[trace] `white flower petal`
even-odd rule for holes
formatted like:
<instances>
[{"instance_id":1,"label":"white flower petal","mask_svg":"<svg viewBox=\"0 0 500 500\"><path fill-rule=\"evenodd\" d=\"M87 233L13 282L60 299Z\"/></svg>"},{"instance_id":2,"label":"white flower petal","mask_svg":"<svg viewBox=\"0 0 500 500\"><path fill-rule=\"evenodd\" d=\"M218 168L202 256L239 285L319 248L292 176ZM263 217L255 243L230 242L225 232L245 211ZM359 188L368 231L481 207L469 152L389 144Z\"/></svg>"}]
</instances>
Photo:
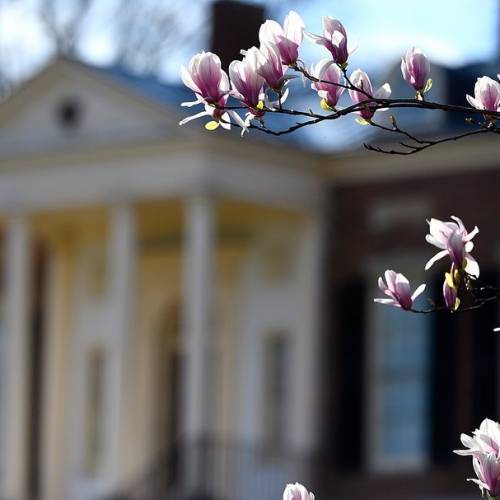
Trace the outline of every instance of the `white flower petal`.
<instances>
[{"instance_id":1,"label":"white flower petal","mask_svg":"<svg viewBox=\"0 0 500 500\"><path fill-rule=\"evenodd\" d=\"M424 291L426 287L426 284L421 284L414 292L411 297L412 301L412 302L416 300L418 296L422 294Z\"/></svg>"},{"instance_id":2,"label":"white flower petal","mask_svg":"<svg viewBox=\"0 0 500 500\"><path fill-rule=\"evenodd\" d=\"M477 226L475 226L473 230L469 233L467 235L464 239L464 241L469 241L475 237L479 232L479 230Z\"/></svg>"},{"instance_id":3,"label":"white flower petal","mask_svg":"<svg viewBox=\"0 0 500 500\"><path fill-rule=\"evenodd\" d=\"M378 280L378 286L381 291L384 292L387 290L387 287L382 278L383 277L379 277Z\"/></svg>"},{"instance_id":4,"label":"white flower petal","mask_svg":"<svg viewBox=\"0 0 500 500\"><path fill-rule=\"evenodd\" d=\"M466 97L467 100L471 106L477 109L483 109L483 106L481 102L475 98L467 94Z\"/></svg>"},{"instance_id":5,"label":"white flower petal","mask_svg":"<svg viewBox=\"0 0 500 500\"><path fill-rule=\"evenodd\" d=\"M425 236L425 238L428 243L441 249L445 249L446 247L446 242L444 242L435 238L433 235L429 234Z\"/></svg>"},{"instance_id":6,"label":"white flower petal","mask_svg":"<svg viewBox=\"0 0 500 500\"><path fill-rule=\"evenodd\" d=\"M378 99L387 99L390 97L391 93L391 88L389 84L390 83L386 83L383 85L375 92L374 97Z\"/></svg>"},{"instance_id":7,"label":"white flower petal","mask_svg":"<svg viewBox=\"0 0 500 500\"><path fill-rule=\"evenodd\" d=\"M305 25L302 19L297 12L291 10L286 17L284 23L284 28L285 36L290 40L298 45L302 43L304 32Z\"/></svg>"},{"instance_id":8,"label":"white flower petal","mask_svg":"<svg viewBox=\"0 0 500 500\"><path fill-rule=\"evenodd\" d=\"M196 101L184 102L181 103L181 106L184 107L191 107L199 104L203 104L203 100L201 99L197 99Z\"/></svg>"},{"instance_id":9,"label":"white flower petal","mask_svg":"<svg viewBox=\"0 0 500 500\"><path fill-rule=\"evenodd\" d=\"M427 270L436 262L449 254L447 250L442 250L444 251L439 252L435 255L427 262L425 266L425 270Z\"/></svg>"},{"instance_id":10,"label":"white flower petal","mask_svg":"<svg viewBox=\"0 0 500 500\"><path fill-rule=\"evenodd\" d=\"M401 307L400 304L399 304L393 299L376 298L375 297L374 302L383 304L388 305L392 305L396 307Z\"/></svg>"},{"instance_id":11,"label":"white flower petal","mask_svg":"<svg viewBox=\"0 0 500 500\"><path fill-rule=\"evenodd\" d=\"M228 112L233 120L245 131L247 128L247 126L245 122L236 111L232 110L231 110Z\"/></svg>"},{"instance_id":12,"label":"white flower petal","mask_svg":"<svg viewBox=\"0 0 500 500\"><path fill-rule=\"evenodd\" d=\"M179 125L183 125L195 119L197 119L203 116L210 116L210 114L205 111L203 111L201 112L183 119L179 123Z\"/></svg>"},{"instance_id":13,"label":"white flower petal","mask_svg":"<svg viewBox=\"0 0 500 500\"><path fill-rule=\"evenodd\" d=\"M479 266L477 262L474 258L469 255L466 255L466 265L465 270L468 274L477 278L477 276L478 278L480 273Z\"/></svg>"}]
</instances>

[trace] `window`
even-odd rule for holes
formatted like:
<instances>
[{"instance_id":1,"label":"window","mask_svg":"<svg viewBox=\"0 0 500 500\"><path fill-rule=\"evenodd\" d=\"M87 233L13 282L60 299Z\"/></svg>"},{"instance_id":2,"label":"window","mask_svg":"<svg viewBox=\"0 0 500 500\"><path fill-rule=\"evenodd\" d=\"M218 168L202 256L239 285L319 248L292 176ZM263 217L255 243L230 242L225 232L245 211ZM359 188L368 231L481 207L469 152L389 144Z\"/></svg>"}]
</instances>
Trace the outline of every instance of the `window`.
<instances>
[{"instance_id":1,"label":"window","mask_svg":"<svg viewBox=\"0 0 500 500\"><path fill-rule=\"evenodd\" d=\"M373 304L373 321L369 322L367 358L368 370L368 410L367 415L368 443L368 461L371 468L376 471L390 471L406 469L417 469L423 467L428 459L430 434L429 421L430 400L429 379L431 350L430 339L430 324L428 315L409 314L396 308ZM421 281L409 279L413 283L421 283Z\"/></svg>"},{"instance_id":2,"label":"window","mask_svg":"<svg viewBox=\"0 0 500 500\"><path fill-rule=\"evenodd\" d=\"M284 446L286 434L287 396L287 384L288 344L287 337L284 333L276 332L265 336L264 341L264 345L263 396L262 406L264 443L266 447L273 448L281 448Z\"/></svg>"},{"instance_id":3,"label":"window","mask_svg":"<svg viewBox=\"0 0 500 500\"><path fill-rule=\"evenodd\" d=\"M61 129L72 131L76 130L81 124L83 112L83 107L81 102L76 98L71 98L67 97L61 101L56 108L55 115L56 120Z\"/></svg>"}]
</instances>

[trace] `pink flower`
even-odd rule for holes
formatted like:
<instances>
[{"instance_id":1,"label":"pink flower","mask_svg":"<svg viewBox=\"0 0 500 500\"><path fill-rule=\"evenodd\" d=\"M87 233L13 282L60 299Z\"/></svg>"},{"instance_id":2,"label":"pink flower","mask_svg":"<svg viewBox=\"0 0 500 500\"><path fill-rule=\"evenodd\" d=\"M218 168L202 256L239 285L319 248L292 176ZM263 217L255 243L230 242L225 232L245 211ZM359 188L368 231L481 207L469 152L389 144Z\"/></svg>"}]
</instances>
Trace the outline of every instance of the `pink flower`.
<instances>
[{"instance_id":1,"label":"pink flower","mask_svg":"<svg viewBox=\"0 0 500 500\"><path fill-rule=\"evenodd\" d=\"M221 100L229 91L229 80L226 73L221 68L221 62L218 56L209 52L202 52L192 57L187 69L182 65L181 72L182 80L185 85L195 92L197 96L197 100L192 103L183 103L187 106L205 102L209 104L219 104Z\"/></svg>"},{"instance_id":2,"label":"pink flower","mask_svg":"<svg viewBox=\"0 0 500 500\"><path fill-rule=\"evenodd\" d=\"M293 10L286 16L283 29L276 21L268 20L262 25L259 31L259 38L261 45L268 43L274 43L278 48L283 64L288 65L294 65L298 57L298 49L303 39L304 22L298 14Z\"/></svg>"},{"instance_id":3,"label":"pink flower","mask_svg":"<svg viewBox=\"0 0 500 500\"><path fill-rule=\"evenodd\" d=\"M276 91L281 91L286 81L284 75L287 67L282 64L280 52L277 46L272 43L264 43L256 55L256 70L259 75L263 77L269 87Z\"/></svg>"},{"instance_id":4,"label":"pink flower","mask_svg":"<svg viewBox=\"0 0 500 500\"><path fill-rule=\"evenodd\" d=\"M390 85L386 83L379 88L374 94L373 91L371 82L367 74L358 68L350 75L350 80L354 87L355 87L361 90L349 90L349 94L354 104L362 103L370 98L367 96L372 96L377 99L386 99L390 97L391 93ZM357 112L364 120L370 120L373 116L375 112L374 107L368 104L362 107Z\"/></svg>"},{"instance_id":5,"label":"pink flower","mask_svg":"<svg viewBox=\"0 0 500 500\"><path fill-rule=\"evenodd\" d=\"M352 47L348 46L347 34L345 29L341 22L326 15L323 19L323 36L313 34L306 32L306 35L315 43L323 46L329 50L335 63L341 65L346 65L349 56L355 49Z\"/></svg>"},{"instance_id":6,"label":"pink flower","mask_svg":"<svg viewBox=\"0 0 500 500\"><path fill-rule=\"evenodd\" d=\"M468 233L463 223L458 217L452 216L453 221L445 222L435 219L429 220L429 233L426 237L426 241L431 244L443 250L439 252L427 262L425 269L428 270L435 262L448 255L458 271L463 269L469 274L478 278L479 274L479 265L470 254L474 246L472 240L479 231L476 225L472 232Z\"/></svg>"},{"instance_id":7,"label":"pink flower","mask_svg":"<svg viewBox=\"0 0 500 500\"><path fill-rule=\"evenodd\" d=\"M498 458L500 458L500 424L490 419L486 418L481 423L479 429L475 429L471 436L463 433L460 437L462 444L469 449L463 450L454 450L454 453L463 456L479 456L485 454L493 454Z\"/></svg>"},{"instance_id":8,"label":"pink flower","mask_svg":"<svg viewBox=\"0 0 500 500\"><path fill-rule=\"evenodd\" d=\"M468 449L462 450L454 450L454 453L463 456L472 456L474 470L478 479L468 479L477 484L483 493L487 493L489 497L497 497L500 493L500 425L496 422L486 418L484 419L479 428L475 430L471 436L462 433L460 437L462 444Z\"/></svg>"},{"instance_id":9,"label":"pink flower","mask_svg":"<svg viewBox=\"0 0 500 500\"><path fill-rule=\"evenodd\" d=\"M325 80L320 82L313 82L310 87L318 92L319 97L323 99L327 107L334 108L343 92L344 92L344 88L334 84L341 84L342 77L341 72L337 65L331 60L327 59L323 59L315 65L311 66L311 75L319 80ZM327 82L334 82L332 83L325 83Z\"/></svg>"},{"instance_id":10,"label":"pink flower","mask_svg":"<svg viewBox=\"0 0 500 500\"><path fill-rule=\"evenodd\" d=\"M381 276L379 277L378 284L379 289L388 296L391 297L389 299L379 298L374 299L374 301L383 304L391 305L397 307L407 310L411 309L415 300L425 289L425 284L420 285L412 295L409 282L404 275L388 269L385 273L385 284Z\"/></svg>"},{"instance_id":11,"label":"pink flower","mask_svg":"<svg viewBox=\"0 0 500 500\"><path fill-rule=\"evenodd\" d=\"M420 92L424 90L427 84L430 71L430 64L427 58L420 49L413 47L407 50L407 52L401 63L401 69L404 79L413 86L416 91Z\"/></svg>"},{"instance_id":12,"label":"pink flower","mask_svg":"<svg viewBox=\"0 0 500 500\"><path fill-rule=\"evenodd\" d=\"M263 93L264 79L261 75L257 73L259 51L255 46L247 51L243 61L233 61L229 67L229 73L231 82L233 89L231 95L242 102L257 114L261 114L258 110L259 104L263 98Z\"/></svg>"},{"instance_id":13,"label":"pink flower","mask_svg":"<svg viewBox=\"0 0 500 500\"><path fill-rule=\"evenodd\" d=\"M299 483L293 484L288 484L285 489L283 495L283 500L314 500L314 494L309 492L303 485Z\"/></svg>"},{"instance_id":14,"label":"pink flower","mask_svg":"<svg viewBox=\"0 0 500 500\"><path fill-rule=\"evenodd\" d=\"M491 499L496 498L500 493L500 459L493 453L486 454L482 454L473 458L473 465L477 478L478 479L469 479L469 481L473 482L479 486L479 487L484 495L485 490Z\"/></svg>"},{"instance_id":15,"label":"pink flower","mask_svg":"<svg viewBox=\"0 0 500 500\"><path fill-rule=\"evenodd\" d=\"M494 112L500 111L500 83L486 76L484 76L477 79L474 89L474 97L468 95L466 96L467 100L471 106L477 109L483 110L496 111Z\"/></svg>"}]
</instances>

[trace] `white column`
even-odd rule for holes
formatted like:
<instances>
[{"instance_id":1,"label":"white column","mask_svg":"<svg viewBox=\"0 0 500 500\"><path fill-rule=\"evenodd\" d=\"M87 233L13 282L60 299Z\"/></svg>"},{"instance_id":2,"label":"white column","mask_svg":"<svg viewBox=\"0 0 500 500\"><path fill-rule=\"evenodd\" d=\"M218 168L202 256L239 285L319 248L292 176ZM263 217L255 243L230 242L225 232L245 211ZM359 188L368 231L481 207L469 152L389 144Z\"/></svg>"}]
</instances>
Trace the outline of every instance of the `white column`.
<instances>
[{"instance_id":1,"label":"white column","mask_svg":"<svg viewBox=\"0 0 500 500\"><path fill-rule=\"evenodd\" d=\"M135 216L132 207L126 204L120 204L112 207L109 234L108 274L110 323L109 380L107 395L110 418L109 430L110 434L111 488L119 488L127 472L126 468L130 460L129 453L134 451L129 447L131 438L128 434L132 397L130 385L133 375L131 364L131 346L134 324L136 253L136 231Z\"/></svg>"},{"instance_id":2,"label":"white column","mask_svg":"<svg viewBox=\"0 0 500 500\"><path fill-rule=\"evenodd\" d=\"M211 365L214 337L213 333L214 321L213 314L214 282L215 209L213 200L201 196L187 200L185 210L184 273L184 285L182 346L184 363L183 380L183 433L188 449L189 460L184 463L187 468L189 485L195 488L199 486L203 471L202 451L199 447L204 437L207 437L211 427L213 390L211 386L212 378Z\"/></svg>"},{"instance_id":3,"label":"white column","mask_svg":"<svg viewBox=\"0 0 500 500\"><path fill-rule=\"evenodd\" d=\"M51 241L49 257L47 292L47 316L45 325L46 341L43 364L45 368L43 413L42 418L42 456L41 460L42 474L42 490L41 499L46 500L63 499L67 480L65 462L65 438L71 430L68 424L68 405L67 400L69 377L61 374L70 374L73 368L70 363L72 332L71 326L72 312L72 283L73 274L72 245L63 237L57 237Z\"/></svg>"},{"instance_id":4,"label":"white column","mask_svg":"<svg viewBox=\"0 0 500 500\"><path fill-rule=\"evenodd\" d=\"M29 363L30 359L29 348L29 327L31 312L30 266L31 262L29 227L27 221L19 214L8 219L5 236L5 270L6 274L5 287L5 327L3 332L2 375L1 395L2 451L1 498L17 500L25 498L27 483L27 449L29 401Z\"/></svg>"},{"instance_id":5,"label":"white column","mask_svg":"<svg viewBox=\"0 0 500 500\"><path fill-rule=\"evenodd\" d=\"M300 299L296 314L298 328L293 359L293 379L290 384L292 401L292 435L294 450L300 455L306 455L315 449L318 443L319 414L320 366L321 352L320 348L321 332L321 300L323 249L324 223L322 213L312 215L307 222L303 232L299 263L300 268L299 291Z\"/></svg>"}]
</instances>

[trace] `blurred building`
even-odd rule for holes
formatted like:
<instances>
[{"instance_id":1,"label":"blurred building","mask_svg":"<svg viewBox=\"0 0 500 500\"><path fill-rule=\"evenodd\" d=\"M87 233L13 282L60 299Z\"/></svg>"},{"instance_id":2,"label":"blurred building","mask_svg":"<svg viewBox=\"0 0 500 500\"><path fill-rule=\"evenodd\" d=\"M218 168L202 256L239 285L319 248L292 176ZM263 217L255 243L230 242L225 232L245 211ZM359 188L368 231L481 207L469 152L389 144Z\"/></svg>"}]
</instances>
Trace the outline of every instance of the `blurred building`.
<instances>
[{"instance_id":1,"label":"blurred building","mask_svg":"<svg viewBox=\"0 0 500 500\"><path fill-rule=\"evenodd\" d=\"M34 78L2 107L0 188L5 305L2 341L2 498L93 499L121 492L155 499L167 487L180 488L183 495L199 492L199 487L227 497L259 478L262 496L277 496L289 475L284 447L290 445L301 455L310 452L316 440L315 365L318 354L318 309L323 190L311 155L245 141L238 137L210 136L178 127L177 104L182 98L179 90L109 70L100 70L60 59Z\"/></svg>"},{"instance_id":2,"label":"blurred building","mask_svg":"<svg viewBox=\"0 0 500 500\"><path fill-rule=\"evenodd\" d=\"M405 273L413 283L428 282L429 296L439 300L443 267L424 276L423 265L434 252L424 241L427 217L463 216L467 227L478 224L477 255L485 281L495 284L499 260L498 141L494 136L442 146L406 159L363 152L324 154L297 148L295 142L272 142L178 126L178 103L190 99L186 90L111 68L96 68L60 58L32 79L0 108L0 199L3 283L0 346L0 498L55 500L198 498L260 500L280 498L286 482L302 481L320 498L413 498L417 499L476 498L476 490L464 480L472 474L470 462L453 456L460 432L472 430L485 417L498 417L497 337L490 332L497 323L496 305L464 315L411 315L373 303L378 275L389 267Z\"/></svg>"}]
</instances>

